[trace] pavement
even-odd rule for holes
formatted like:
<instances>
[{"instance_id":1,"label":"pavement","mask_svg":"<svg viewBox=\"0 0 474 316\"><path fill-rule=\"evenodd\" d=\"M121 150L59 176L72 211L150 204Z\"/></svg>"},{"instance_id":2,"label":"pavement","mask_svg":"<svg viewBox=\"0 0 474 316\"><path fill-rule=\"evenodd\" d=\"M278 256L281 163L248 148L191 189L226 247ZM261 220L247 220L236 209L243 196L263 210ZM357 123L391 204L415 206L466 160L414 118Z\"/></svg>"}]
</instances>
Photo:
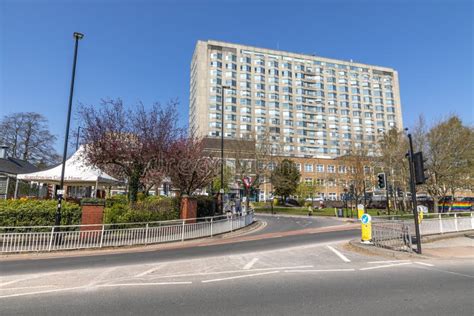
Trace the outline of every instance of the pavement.
<instances>
[{"instance_id":1,"label":"pavement","mask_svg":"<svg viewBox=\"0 0 474 316\"><path fill-rule=\"evenodd\" d=\"M470 259L474 259L474 236L469 234L462 236L438 240L432 242L422 244L422 251L424 255L437 258L449 258Z\"/></svg>"},{"instance_id":2,"label":"pavement","mask_svg":"<svg viewBox=\"0 0 474 316\"><path fill-rule=\"evenodd\" d=\"M0 268L0 315L49 315L53 314L84 315L98 314L103 315L157 314L164 315L326 315L361 315L396 314L419 315L473 315L474 267L470 258L437 258L417 257L387 260L386 256L353 251L346 247L349 240L357 238L360 233L353 225L342 222L322 222L317 218L287 218L269 215L257 217L268 224L257 231L237 237L238 241L222 240L199 246L176 249L167 249L144 252L108 254L92 256L2 261Z\"/></svg>"}]
</instances>

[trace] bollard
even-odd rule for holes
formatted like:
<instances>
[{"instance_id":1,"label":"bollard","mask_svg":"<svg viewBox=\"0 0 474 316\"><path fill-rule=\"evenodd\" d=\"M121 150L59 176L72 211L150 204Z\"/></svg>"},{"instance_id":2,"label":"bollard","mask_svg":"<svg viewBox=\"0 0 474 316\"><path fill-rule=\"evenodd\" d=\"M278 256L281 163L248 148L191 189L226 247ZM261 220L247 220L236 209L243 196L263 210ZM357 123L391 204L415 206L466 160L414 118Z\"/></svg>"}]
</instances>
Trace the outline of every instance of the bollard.
<instances>
[{"instance_id":1,"label":"bollard","mask_svg":"<svg viewBox=\"0 0 474 316\"><path fill-rule=\"evenodd\" d=\"M441 214L438 214L439 222L439 229L441 234L443 234L443 227Z\"/></svg>"},{"instance_id":2,"label":"bollard","mask_svg":"<svg viewBox=\"0 0 474 316\"><path fill-rule=\"evenodd\" d=\"M457 214L455 212L454 214L455 224L455 229L457 233L459 231L458 228Z\"/></svg>"}]
</instances>

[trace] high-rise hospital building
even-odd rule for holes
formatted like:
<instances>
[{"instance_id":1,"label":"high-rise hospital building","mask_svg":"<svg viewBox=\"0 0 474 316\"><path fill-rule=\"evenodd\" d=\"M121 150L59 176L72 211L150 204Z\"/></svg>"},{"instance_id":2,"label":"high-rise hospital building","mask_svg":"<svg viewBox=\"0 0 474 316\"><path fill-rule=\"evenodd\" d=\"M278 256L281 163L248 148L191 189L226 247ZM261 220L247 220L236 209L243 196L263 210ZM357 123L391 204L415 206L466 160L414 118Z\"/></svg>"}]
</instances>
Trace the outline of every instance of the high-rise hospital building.
<instances>
[{"instance_id":1,"label":"high-rise hospital building","mask_svg":"<svg viewBox=\"0 0 474 316\"><path fill-rule=\"evenodd\" d=\"M313 157L334 158L348 153L353 148L364 146L373 150L378 137L391 128L403 128L398 77L397 71L391 68L364 64L309 55L209 40L197 42L191 65L189 123L191 133L196 136L220 136L222 120L221 113L221 93L224 86L224 136L228 138L261 139L265 138L278 145L282 154L297 157Z\"/></svg>"}]
</instances>

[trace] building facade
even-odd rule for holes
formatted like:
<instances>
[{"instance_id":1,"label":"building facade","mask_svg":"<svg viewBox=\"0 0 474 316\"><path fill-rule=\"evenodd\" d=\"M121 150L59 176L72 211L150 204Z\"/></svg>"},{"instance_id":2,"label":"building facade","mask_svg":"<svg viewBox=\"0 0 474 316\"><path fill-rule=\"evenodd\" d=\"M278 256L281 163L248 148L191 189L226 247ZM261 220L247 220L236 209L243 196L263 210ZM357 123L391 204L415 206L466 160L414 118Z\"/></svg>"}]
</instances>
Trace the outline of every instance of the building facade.
<instances>
[{"instance_id":1,"label":"building facade","mask_svg":"<svg viewBox=\"0 0 474 316\"><path fill-rule=\"evenodd\" d=\"M264 138L278 146L282 155L294 157L333 158L350 153L353 148L364 147L373 152L378 137L391 128L403 129L398 74L394 69L320 57L209 40L197 42L191 64L189 123L191 135L200 136L221 136L222 120L224 124L224 137L229 138L254 139L258 142ZM224 120L221 115L222 100L224 105Z\"/></svg>"}]
</instances>

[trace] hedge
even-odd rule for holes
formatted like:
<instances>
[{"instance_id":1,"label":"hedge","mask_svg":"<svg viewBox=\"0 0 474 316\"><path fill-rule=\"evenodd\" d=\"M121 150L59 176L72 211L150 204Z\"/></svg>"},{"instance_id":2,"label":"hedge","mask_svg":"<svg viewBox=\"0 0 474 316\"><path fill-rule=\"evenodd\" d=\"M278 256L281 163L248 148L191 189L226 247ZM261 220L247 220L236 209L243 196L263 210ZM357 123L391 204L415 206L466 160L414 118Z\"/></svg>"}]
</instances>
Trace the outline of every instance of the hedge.
<instances>
[{"instance_id":1,"label":"hedge","mask_svg":"<svg viewBox=\"0 0 474 316\"><path fill-rule=\"evenodd\" d=\"M107 206L104 212L104 223L123 223L140 222L159 221L179 219L179 200L175 198L151 196L137 202L131 207L126 201L119 199L112 199L113 201L107 201Z\"/></svg>"},{"instance_id":2,"label":"hedge","mask_svg":"<svg viewBox=\"0 0 474 316\"><path fill-rule=\"evenodd\" d=\"M132 206L128 203L125 196L115 196L105 201L104 220L104 224L159 221L172 220L179 219L180 199L167 197L155 196L146 197L138 201ZM21 199L17 200L0 200L0 226L49 226L54 225L57 201L53 200L32 200ZM61 225L77 225L81 223L82 210L78 204L67 202L63 202L62 211ZM197 196L197 217L213 216L215 211L215 202L212 197L202 196ZM95 202L104 202L102 201L89 199L84 201L85 204Z\"/></svg>"},{"instance_id":3,"label":"hedge","mask_svg":"<svg viewBox=\"0 0 474 316\"><path fill-rule=\"evenodd\" d=\"M0 200L0 226L49 226L54 225L57 206L57 201L53 200L30 200L20 199L18 200ZM81 216L81 207L75 203L63 202L61 214L61 225L75 225L80 224Z\"/></svg>"}]
</instances>

